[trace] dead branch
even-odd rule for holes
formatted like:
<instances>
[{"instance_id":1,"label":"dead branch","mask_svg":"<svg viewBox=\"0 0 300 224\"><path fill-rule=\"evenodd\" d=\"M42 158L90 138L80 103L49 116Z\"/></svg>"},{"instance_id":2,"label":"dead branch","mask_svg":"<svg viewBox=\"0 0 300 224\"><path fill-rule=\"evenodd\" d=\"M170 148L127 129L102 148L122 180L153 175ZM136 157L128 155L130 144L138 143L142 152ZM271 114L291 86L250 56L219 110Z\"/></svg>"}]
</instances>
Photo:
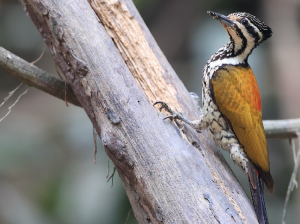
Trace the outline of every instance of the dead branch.
<instances>
[{"instance_id":1,"label":"dead branch","mask_svg":"<svg viewBox=\"0 0 300 224\"><path fill-rule=\"evenodd\" d=\"M8 74L21 81L29 86L32 86L60 99L65 100L65 96L64 91L68 92L66 96L68 101L69 102L77 106L81 106L79 102L75 96L69 84L65 88L65 83L47 72L22 59L10 52L1 47L0 48L0 68L7 72Z\"/></svg>"},{"instance_id":2,"label":"dead branch","mask_svg":"<svg viewBox=\"0 0 300 224\"><path fill-rule=\"evenodd\" d=\"M28 86L27 88L24 92L20 94L13 104L8 107L8 111L1 119L0 117L0 122L1 122L9 115L12 110L12 109L19 101L22 96L26 94L29 88ZM16 87L13 91L10 91L8 95L3 101L0 105L0 108L9 100L12 95L13 97L13 95L23 84L22 82L20 85Z\"/></svg>"},{"instance_id":3,"label":"dead branch","mask_svg":"<svg viewBox=\"0 0 300 224\"><path fill-rule=\"evenodd\" d=\"M300 119L289 119L285 120L267 120L263 122L266 133L267 138L295 138L297 137L297 133L300 132Z\"/></svg>"},{"instance_id":4,"label":"dead branch","mask_svg":"<svg viewBox=\"0 0 300 224\"><path fill-rule=\"evenodd\" d=\"M296 133L298 138L296 139L292 139L292 148L293 152L294 166L293 170L288 187L285 200L282 218L282 224L283 224L287 223L285 221L286 215L287 205L289 201L291 192L295 189L293 188L298 188L298 183L296 179L299 166L300 162L300 132ZM298 148L296 151L296 142L297 141Z\"/></svg>"}]
</instances>

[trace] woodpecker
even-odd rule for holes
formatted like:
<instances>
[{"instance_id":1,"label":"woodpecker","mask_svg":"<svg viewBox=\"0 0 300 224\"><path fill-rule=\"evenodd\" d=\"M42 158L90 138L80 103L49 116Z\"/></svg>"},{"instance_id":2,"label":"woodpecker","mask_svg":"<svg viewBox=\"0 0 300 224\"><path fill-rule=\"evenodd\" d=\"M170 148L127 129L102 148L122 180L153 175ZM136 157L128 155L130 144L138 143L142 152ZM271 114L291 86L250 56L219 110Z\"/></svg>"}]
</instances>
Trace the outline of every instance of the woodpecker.
<instances>
[{"instance_id":1,"label":"woodpecker","mask_svg":"<svg viewBox=\"0 0 300 224\"><path fill-rule=\"evenodd\" d=\"M202 91L202 108L203 112L199 119L192 121L180 114L173 111L165 102L159 101L154 103L159 105L171 114L168 118L181 120L196 129L202 130L207 129L210 137L215 141L216 145L229 152L232 159L248 176L249 183L252 200L259 224L269 224L263 196L262 180L265 184L272 195L274 191L274 182L270 172L269 158L265 132L262 121L261 106L261 98L256 79L248 63L248 57L257 46L264 41L272 36L272 29L256 17L248 13L242 12L233 13L226 16L215 12L207 11L208 14L219 21L225 29L230 39L228 43L217 51L207 62L203 70Z\"/></svg>"}]
</instances>

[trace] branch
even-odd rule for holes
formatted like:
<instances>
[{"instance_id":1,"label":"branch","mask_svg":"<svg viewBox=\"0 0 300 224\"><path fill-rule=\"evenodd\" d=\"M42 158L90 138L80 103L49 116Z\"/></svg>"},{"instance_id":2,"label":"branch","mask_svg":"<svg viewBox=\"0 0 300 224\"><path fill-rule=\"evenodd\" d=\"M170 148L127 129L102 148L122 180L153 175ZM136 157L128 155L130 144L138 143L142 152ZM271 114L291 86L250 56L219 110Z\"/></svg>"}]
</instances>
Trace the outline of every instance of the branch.
<instances>
[{"instance_id":1,"label":"branch","mask_svg":"<svg viewBox=\"0 0 300 224\"><path fill-rule=\"evenodd\" d=\"M299 165L300 163L300 133L296 133L298 138L292 140L292 145L294 162L294 166L290 181L288 187L288 189L286 195L283 212L282 219L282 224L283 224L287 223L285 221L287 207L290 197L291 192L292 192L295 187L298 188L298 183L296 179ZM296 145L295 141L297 140L298 142L298 149L296 152Z\"/></svg>"},{"instance_id":2,"label":"branch","mask_svg":"<svg viewBox=\"0 0 300 224\"><path fill-rule=\"evenodd\" d=\"M0 122L6 118L10 113L12 109L17 103L20 99L21 97L27 93L29 87L27 87L27 89L22 93L21 93L12 105L8 107L8 111L1 119L0 117ZM9 92L8 96L4 98L4 100L0 105L0 107L4 105L10 98L23 84L22 82L21 84L12 91Z\"/></svg>"},{"instance_id":3,"label":"branch","mask_svg":"<svg viewBox=\"0 0 300 224\"><path fill-rule=\"evenodd\" d=\"M57 79L47 72L35 66L20 58L12 53L1 47L0 48L0 68L2 69L15 78L28 85L28 86L32 86L60 99L65 100L65 95L64 91L66 91L66 100L71 103L77 106L81 106L68 83L65 87L65 82Z\"/></svg>"},{"instance_id":4,"label":"branch","mask_svg":"<svg viewBox=\"0 0 300 224\"><path fill-rule=\"evenodd\" d=\"M291 119L287 120L266 120L263 122L267 138L296 138L298 133L300 132L300 119Z\"/></svg>"}]
</instances>

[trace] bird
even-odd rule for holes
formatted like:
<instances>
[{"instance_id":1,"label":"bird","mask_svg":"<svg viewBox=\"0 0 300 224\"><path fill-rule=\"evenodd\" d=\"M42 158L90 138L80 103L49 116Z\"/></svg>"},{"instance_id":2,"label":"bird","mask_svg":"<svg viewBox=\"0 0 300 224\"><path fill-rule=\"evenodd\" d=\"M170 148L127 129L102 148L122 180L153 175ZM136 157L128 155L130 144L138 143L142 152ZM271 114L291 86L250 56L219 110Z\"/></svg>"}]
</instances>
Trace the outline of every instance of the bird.
<instances>
[{"instance_id":1,"label":"bird","mask_svg":"<svg viewBox=\"0 0 300 224\"><path fill-rule=\"evenodd\" d=\"M217 146L229 152L232 159L248 176L250 191L255 212L259 223L264 224L269 223L263 195L263 181L272 195L274 191L274 182L270 170L270 164L265 132L262 121L261 102L261 97L255 76L248 62L248 59L253 50L260 44L272 36L272 29L255 16L245 12L240 12L232 13L227 16L209 10L207 13L222 24L229 37L229 42L212 55L205 65L203 70L202 87L202 113L197 120L190 120L181 114L174 111L164 101L156 101L154 105L160 104L160 111L163 108L171 114L171 115L164 118L176 119L180 120L199 130L206 129L210 136L214 141Z\"/></svg>"}]
</instances>

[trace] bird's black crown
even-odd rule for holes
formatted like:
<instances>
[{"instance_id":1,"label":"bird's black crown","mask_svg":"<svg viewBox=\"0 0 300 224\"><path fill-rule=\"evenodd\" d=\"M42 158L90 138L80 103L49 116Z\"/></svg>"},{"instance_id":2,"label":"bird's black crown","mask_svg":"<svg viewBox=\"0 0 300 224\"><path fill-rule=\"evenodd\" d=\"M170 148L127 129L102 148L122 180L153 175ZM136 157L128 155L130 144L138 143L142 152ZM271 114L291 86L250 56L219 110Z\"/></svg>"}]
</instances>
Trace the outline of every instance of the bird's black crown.
<instances>
[{"instance_id":1,"label":"bird's black crown","mask_svg":"<svg viewBox=\"0 0 300 224\"><path fill-rule=\"evenodd\" d=\"M273 32L272 31L270 27L269 27L262 21L255 16L245 12L238 12L230 14L239 17L247 18L253 25L257 27L262 34L263 36L262 40L259 42L262 42L267 39L271 37Z\"/></svg>"}]
</instances>

